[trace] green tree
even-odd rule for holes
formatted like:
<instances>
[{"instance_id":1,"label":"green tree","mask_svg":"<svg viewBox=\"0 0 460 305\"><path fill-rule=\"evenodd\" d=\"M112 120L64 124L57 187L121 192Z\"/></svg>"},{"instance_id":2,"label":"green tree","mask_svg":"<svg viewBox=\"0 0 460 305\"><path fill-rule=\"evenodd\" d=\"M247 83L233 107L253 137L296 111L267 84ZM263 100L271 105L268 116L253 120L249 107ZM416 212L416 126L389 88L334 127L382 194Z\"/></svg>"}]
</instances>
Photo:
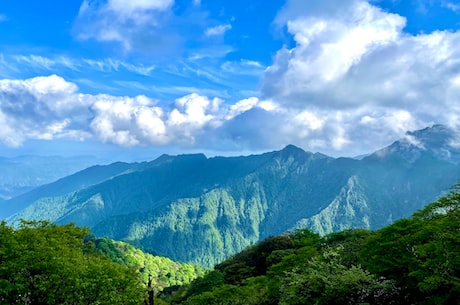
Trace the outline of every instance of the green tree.
<instances>
[{"instance_id":1,"label":"green tree","mask_svg":"<svg viewBox=\"0 0 460 305\"><path fill-rule=\"evenodd\" d=\"M286 272L281 281L280 290L280 304L282 305L335 304L339 305L348 304L390 304L397 291L392 282L384 279L378 278L368 272L360 266L355 266L347 267L341 261L340 253L343 249L339 248L328 248L319 256L314 257L303 264L298 264L290 271Z\"/></svg>"},{"instance_id":2,"label":"green tree","mask_svg":"<svg viewBox=\"0 0 460 305\"><path fill-rule=\"evenodd\" d=\"M239 284L247 278L256 276L265 275L271 263L277 262L271 256L272 252L293 249L294 245L292 238L288 235L286 235L269 237L253 246L251 246L223 262L215 266L215 269L224 273L224 283L234 285Z\"/></svg>"},{"instance_id":3,"label":"green tree","mask_svg":"<svg viewBox=\"0 0 460 305\"><path fill-rule=\"evenodd\" d=\"M164 257L154 256L148 253L145 253L139 249L127 243L113 240L106 238L98 238L91 236L86 238L86 241L94 244L96 252L106 255L113 261L131 268L139 270L142 281L146 286L150 282L154 291L161 292L164 288L172 286L187 284L199 276L204 274L203 270L199 267L194 265L176 262L168 258Z\"/></svg>"},{"instance_id":4,"label":"green tree","mask_svg":"<svg viewBox=\"0 0 460 305\"><path fill-rule=\"evenodd\" d=\"M91 243L84 243L85 238L88 234L88 230L76 227L72 224L59 226L45 222L23 222L18 229L14 230L3 222L0 226L0 300L2 304L67 304L71 305L90 304L126 304L133 305L142 304L145 296L145 291L136 271L115 263L108 258L95 252Z\"/></svg>"},{"instance_id":5,"label":"green tree","mask_svg":"<svg viewBox=\"0 0 460 305\"><path fill-rule=\"evenodd\" d=\"M400 289L400 304L416 303L421 304L456 304L460 290L460 196L457 185L454 191L416 213L411 218L400 220L389 226L379 230L366 241L360 254L362 263L373 273L394 280Z\"/></svg>"},{"instance_id":6,"label":"green tree","mask_svg":"<svg viewBox=\"0 0 460 305\"><path fill-rule=\"evenodd\" d=\"M322 238L322 245L328 247L335 247L339 246L340 252L341 261L345 266L349 267L359 264L359 254L361 250L363 245L371 235L373 233L371 231L363 229L348 229L338 232L330 233Z\"/></svg>"},{"instance_id":7,"label":"green tree","mask_svg":"<svg viewBox=\"0 0 460 305\"><path fill-rule=\"evenodd\" d=\"M414 277L417 281L417 287L427 297L420 303L433 304L452 304L458 301L458 297L460 294L460 194L457 187L453 192L448 195L441 198L436 202L427 206L422 210L414 214L414 219L423 222L423 228L413 236L418 242L414 247L415 256L417 262L416 269L410 271L410 276Z\"/></svg>"}]
</instances>

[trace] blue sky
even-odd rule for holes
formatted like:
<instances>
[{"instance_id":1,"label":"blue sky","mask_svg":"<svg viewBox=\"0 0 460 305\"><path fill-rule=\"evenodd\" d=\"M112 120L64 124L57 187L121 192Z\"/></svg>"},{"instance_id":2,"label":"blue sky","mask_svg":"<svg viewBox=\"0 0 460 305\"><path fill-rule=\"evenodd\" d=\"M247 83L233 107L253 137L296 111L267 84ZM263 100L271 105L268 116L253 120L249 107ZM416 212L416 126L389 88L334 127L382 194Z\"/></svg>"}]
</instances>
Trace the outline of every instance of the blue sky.
<instances>
[{"instance_id":1,"label":"blue sky","mask_svg":"<svg viewBox=\"0 0 460 305\"><path fill-rule=\"evenodd\" d=\"M350 156L374 151L403 136L408 131L440 123L458 128L460 113L460 1L448 0L367 1L361 0L272 0L268 1L162 0L38 1L0 1L0 149L0 155L37 154L98 154L112 159L138 160L164 153L201 152L224 155L243 154L279 149L288 144L336 156Z\"/></svg>"}]
</instances>

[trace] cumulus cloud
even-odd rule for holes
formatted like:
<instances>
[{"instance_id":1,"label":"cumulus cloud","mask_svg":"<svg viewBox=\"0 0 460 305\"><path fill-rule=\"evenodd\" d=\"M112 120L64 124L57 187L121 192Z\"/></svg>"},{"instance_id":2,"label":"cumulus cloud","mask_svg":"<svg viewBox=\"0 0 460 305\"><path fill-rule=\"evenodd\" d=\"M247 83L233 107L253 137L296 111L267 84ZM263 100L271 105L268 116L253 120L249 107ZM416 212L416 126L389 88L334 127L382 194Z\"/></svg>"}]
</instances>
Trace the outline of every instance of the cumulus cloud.
<instances>
[{"instance_id":1,"label":"cumulus cloud","mask_svg":"<svg viewBox=\"0 0 460 305\"><path fill-rule=\"evenodd\" d=\"M123 146L165 145L169 144L190 147L196 144L196 139L201 136L206 128L214 128L220 125L223 118L222 112L226 110L221 108L222 100L216 98L212 99L193 93L174 100L172 107L161 107L157 105L157 101L145 96L129 97L123 97L107 95L86 95L85 97L90 103L91 115L89 128L93 135L104 142L112 143Z\"/></svg>"},{"instance_id":2,"label":"cumulus cloud","mask_svg":"<svg viewBox=\"0 0 460 305\"><path fill-rule=\"evenodd\" d=\"M443 31L414 35L404 32L406 21L404 17L385 11L364 0L341 1L337 0L314 1L290 0L278 15L275 22L286 29L296 44L291 48L285 47L278 51L271 66L266 69L261 82L263 98L274 100L284 109L297 113L284 130L305 147L309 148L315 143L320 148L331 147L339 153L343 151L359 153L358 149L375 149L377 145L386 145L406 131L424 127L435 122L457 124L459 115L460 79L460 32ZM299 126L300 122L305 122L304 126Z\"/></svg>"},{"instance_id":3,"label":"cumulus cloud","mask_svg":"<svg viewBox=\"0 0 460 305\"><path fill-rule=\"evenodd\" d=\"M42 139L50 139L56 137L86 137L87 133L71 122L69 118L74 117L86 116L89 103L77 93L77 86L55 75L47 77L40 77L24 80L0 80L0 119L2 127L2 131L0 134L0 140L7 145L14 147L21 145L23 141L29 138Z\"/></svg>"},{"instance_id":4,"label":"cumulus cloud","mask_svg":"<svg viewBox=\"0 0 460 305\"><path fill-rule=\"evenodd\" d=\"M145 125L144 122L146 115L152 119L153 133L158 136L152 138L154 142L161 142L164 135L162 123L157 126L154 125L157 120L162 121L159 118L161 111L155 107L151 107L151 101L145 97L141 96L134 98L115 97L107 95L99 95L91 97L93 101L91 108L94 113L94 117L91 123L91 128L100 139L105 142L110 142L124 146L132 146L139 145L140 141L136 136L137 132L142 132L142 127Z\"/></svg>"},{"instance_id":5,"label":"cumulus cloud","mask_svg":"<svg viewBox=\"0 0 460 305\"><path fill-rule=\"evenodd\" d=\"M93 95L80 93L77 86L55 75L40 77L23 80L0 80L0 123L2 127L0 133L0 142L8 146L15 147L19 146L28 139L36 139L51 140L57 138L69 138L81 140L92 138L98 139L103 142L124 146L166 145L170 144L191 147L196 144L207 142L207 132L217 129L236 115L255 107L264 107L264 103L255 98L240 102L232 106L227 105L220 98L210 98L194 93L178 98L172 104L160 106L157 100L141 95L133 97L102 94Z\"/></svg>"},{"instance_id":6,"label":"cumulus cloud","mask_svg":"<svg viewBox=\"0 0 460 305\"><path fill-rule=\"evenodd\" d=\"M237 73L241 76L263 73L260 85L262 94L258 97L249 97L231 103L205 95L218 95L195 87L173 86L162 89L185 95L172 101L158 101L145 96L128 97L124 96L81 94L76 85L57 76L41 77L24 80L0 80L0 142L10 146L17 146L28 139L52 139L58 137L93 138L123 146L156 145L175 145L200 149L247 151L278 149L287 144L294 144L311 151L319 151L337 156L367 153L388 145L407 131L426 127L435 123L445 123L460 129L460 31L438 31L414 35L404 31L406 21L404 17L387 12L365 0L323 0L289 0L274 22L285 28L292 37L295 45L281 48L273 58L272 64L267 68L255 61L225 62L221 64L219 72L198 68L188 67L192 74L223 84L221 72ZM136 1L124 12L120 12L119 2L111 1L101 4L83 3L79 17L97 14L103 27L88 34L97 39L107 28L112 30L112 37L120 37L122 44L133 45L134 41L121 25L131 24L137 30L139 25L156 28L159 14L167 13L173 2ZM134 71L141 68L110 61L103 62L87 61L86 65L99 66L101 70L122 68ZM21 58L44 66L57 65L62 59L51 61L44 58ZM66 62L61 64L79 69L85 65ZM150 74L154 67L145 67L144 74ZM129 18L140 13L140 18L135 21ZM151 14L152 19L143 19L144 14ZM115 25L107 22L114 17Z\"/></svg>"}]
</instances>

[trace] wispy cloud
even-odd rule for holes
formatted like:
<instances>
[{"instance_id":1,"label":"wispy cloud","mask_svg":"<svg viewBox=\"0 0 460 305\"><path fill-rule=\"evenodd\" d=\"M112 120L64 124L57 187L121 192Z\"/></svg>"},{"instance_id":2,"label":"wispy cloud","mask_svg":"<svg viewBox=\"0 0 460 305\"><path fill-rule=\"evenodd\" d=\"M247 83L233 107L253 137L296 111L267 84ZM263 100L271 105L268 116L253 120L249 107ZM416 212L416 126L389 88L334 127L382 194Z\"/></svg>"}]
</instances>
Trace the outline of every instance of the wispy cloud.
<instances>
[{"instance_id":1,"label":"wispy cloud","mask_svg":"<svg viewBox=\"0 0 460 305\"><path fill-rule=\"evenodd\" d=\"M216 46L210 46L205 48L201 48L196 50L192 50L190 55L189 55L187 59L192 61L206 59L219 59L224 58L229 54L235 51L236 50L232 47L227 45L220 45Z\"/></svg>"},{"instance_id":2,"label":"wispy cloud","mask_svg":"<svg viewBox=\"0 0 460 305\"><path fill-rule=\"evenodd\" d=\"M226 98L232 96L236 99L245 97L243 92L255 91L255 84L263 71L263 67L258 63L254 61L243 60L221 64L221 58L190 58L168 64L161 63L157 64L144 62L138 64L113 58L96 59L82 58L76 58L62 55L46 56L32 54L28 55L12 55L0 53L0 77L12 79L41 75L60 74L71 80L89 92L104 92L114 94L125 92L125 94L145 94L166 99L195 92L204 95ZM133 81L133 77L139 79Z\"/></svg>"},{"instance_id":3,"label":"wispy cloud","mask_svg":"<svg viewBox=\"0 0 460 305\"><path fill-rule=\"evenodd\" d=\"M205 36L209 37L214 36L219 36L223 35L228 31L232 29L232 28L231 24L222 24L224 25L219 25L206 29L205 34Z\"/></svg>"},{"instance_id":4,"label":"wispy cloud","mask_svg":"<svg viewBox=\"0 0 460 305\"><path fill-rule=\"evenodd\" d=\"M227 73L240 74L253 75L258 76L262 75L262 74L266 67L264 66L260 63L256 61L250 60L242 59L238 61L227 61L225 62L221 65L221 69Z\"/></svg>"},{"instance_id":5,"label":"wispy cloud","mask_svg":"<svg viewBox=\"0 0 460 305\"><path fill-rule=\"evenodd\" d=\"M73 70L78 71L80 65L82 64L71 58L63 56L51 57L46 57L39 55L14 55L10 57L20 65L26 65L30 67L35 67L42 68L47 70L51 70L57 67L65 68Z\"/></svg>"},{"instance_id":6,"label":"wispy cloud","mask_svg":"<svg viewBox=\"0 0 460 305\"><path fill-rule=\"evenodd\" d=\"M128 71L141 75L149 76L155 69L155 65L150 65L146 66L142 65L136 65L122 61L110 58L106 59L100 60L84 59L81 60L88 65L101 71L118 71L121 69L125 69Z\"/></svg>"},{"instance_id":7,"label":"wispy cloud","mask_svg":"<svg viewBox=\"0 0 460 305\"><path fill-rule=\"evenodd\" d=\"M155 65L146 65L140 64L138 65L120 60L111 58L101 59L100 60L84 58L78 58L78 59L66 56L56 55L58 56L45 56L30 54L32 55L9 55L1 54L0 62L6 63L5 57L6 58L10 59L17 63L18 66L32 68L39 68L49 72L53 72L53 70L63 68L75 71L80 71L89 69L106 72L125 70L137 74L147 76L151 75L155 69ZM11 66L11 61L7 63Z\"/></svg>"},{"instance_id":8,"label":"wispy cloud","mask_svg":"<svg viewBox=\"0 0 460 305\"><path fill-rule=\"evenodd\" d=\"M127 1L117 0L112 0L96 2L89 2L86 0L82 4L74 28L77 38L84 40L94 39L101 42L112 42L119 43L126 52L132 51L143 52L167 52L168 46L176 45L175 40L174 33L165 33L165 28L163 25L171 15L170 10L175 0L158 0L154 1L136 0Z\"/></svg>"},{"instance_id":9,"label":"wispy cloud","mask_svg":"<svg viewBox=\"0 0 460 305\"><path fill-rule=\"evenodd\" d=\"M460 3L450 2L443 2L443 6L455 12L460 12Z\"/></svg>"},{"instance_id":10,"label":"wispy cloud","mask_svg":"<svg viewBox=\"0 0 460 305\"><path fill-rule=\"evenodd\" d=\"M180 95L189 94L193 92L203 96L215 97L224 98L231 98L227 90L219 90L207 88L203 88L188 86L170 86L160 87L156 86L152 88L156 92L165 93L173 95Z\"/></svg>"}]
</instances>

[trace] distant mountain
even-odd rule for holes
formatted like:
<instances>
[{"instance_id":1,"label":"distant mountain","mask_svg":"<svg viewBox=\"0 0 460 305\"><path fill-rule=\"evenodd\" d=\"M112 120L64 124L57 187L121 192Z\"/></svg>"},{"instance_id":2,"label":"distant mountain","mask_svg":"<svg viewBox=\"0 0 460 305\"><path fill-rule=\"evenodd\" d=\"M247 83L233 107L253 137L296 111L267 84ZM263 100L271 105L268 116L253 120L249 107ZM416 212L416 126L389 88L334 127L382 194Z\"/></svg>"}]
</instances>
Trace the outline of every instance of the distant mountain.
<instances>
[{"instance_id":1,"label":"distant mountain","mask_svg":"<svg viewBox=\"0 0 460 305\"><path fill-rule=\"evenodd\" d=\"M50 183L58 179L66 176L93 165L98 162L97 158L88 156L66 157L60 157L54 156L50 157L34 156L20 156L10 158L4 157L0 157L0 201L12 198L29 191L39 186Z\"/></svg>"},{"instance_id":2,"label":"distant mountain","mask_svg":"<svg viewBox=\"0 0 460 305\"><path fill-rule=\"evenodd\" d=\"M142 167L142 164L135 163L131 164L121 162L117 162L112 164L104 166L99 165L90 167L84 170L58 180L53 183L37 187L31 191L0 203L0 218L5 218L8 216L18 212L27 207L31 203L43 198L55 197L64 195L102 182L120 174L136 170Z\"/></svg>"},{"instance_id":3,"label":"distant mountain","mask_svg":"<svg viewBox=\"0 0 460 305\"><path fill-rule=\"evenodd\" d=\"M428 157L446 161L450 163L456 164L460 163L460 134L445 126L441 125L434 125L433 127L411 132L407 132L405 137L389 146L374 153L371 157L383 159L396 158L401 158L410 163L415 162L421 158Z\"/></svg>"},{"instance_id":4,"label":"distant mountain","mask_svg":"<svg viewBox=\"0 0 460 305\"><path fill-rule=\"evenodd\" d=\"M288 146L280 151L242 157L223 157L207 158L201 154L172 156L164 155L151 162L137 164L111 165L124 167L96 180L88 187L65 180L43 187L39 193L24 195L19 207L28 206L15 215L1 215L13 222L20 218L31 219L46 219L60 223L74 222L80 225L89 226L96 235L136 243L151 251L180 261L197 263L203 266L210 266L268 236L277 235L295 228L308 227L323 234L351 227L380 228L400 218L408 216L445 193L460 177L460 151L456 143L456 133L440 124L423 130L407 133L406 137L360 160L349 158L332 158L321 154L306 152L294 146ZM0 205L16 206L14 199ZM95 174L102 169L92 168Z\"/></svg>"}]
</instances>

